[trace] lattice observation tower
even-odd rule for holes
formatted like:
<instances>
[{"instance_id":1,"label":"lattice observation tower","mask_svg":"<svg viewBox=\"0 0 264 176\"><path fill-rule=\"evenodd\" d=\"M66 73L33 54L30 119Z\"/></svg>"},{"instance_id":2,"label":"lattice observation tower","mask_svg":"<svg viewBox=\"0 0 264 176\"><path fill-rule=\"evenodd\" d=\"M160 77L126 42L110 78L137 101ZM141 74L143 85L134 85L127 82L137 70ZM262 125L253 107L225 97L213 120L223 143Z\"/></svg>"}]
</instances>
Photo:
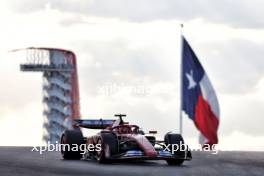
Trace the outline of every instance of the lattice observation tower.
<instances>
[{"instance_id":1,"label":"lattice observation tower","mask_svg":"<svg viewBox=\"0 0 264 176\"><path fill-rule=\"evenodd\" d=\"M50 48L32 48L21 49L25 51L26 57L25 63L20 64L20 70L24 72L26 71L35 72L43 72L43 99L42 99L44 107L43 112L44 121L43 126L43 139L47 144L47 142L54 143L60 140L60 136L65 129L72 129L72 121L80 118L79 90L78 80L77 65L76 57L74 53L70 51L62 49Z\"/></svg>"}]
</instances>

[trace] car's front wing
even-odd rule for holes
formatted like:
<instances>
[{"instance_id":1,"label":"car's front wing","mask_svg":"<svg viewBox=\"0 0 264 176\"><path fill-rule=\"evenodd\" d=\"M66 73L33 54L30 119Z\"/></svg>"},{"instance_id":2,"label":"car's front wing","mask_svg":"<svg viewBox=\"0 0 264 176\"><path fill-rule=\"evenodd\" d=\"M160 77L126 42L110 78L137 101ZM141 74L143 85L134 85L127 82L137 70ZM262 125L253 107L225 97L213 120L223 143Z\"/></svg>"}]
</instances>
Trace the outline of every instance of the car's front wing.
<instances>
[{"instance_id":1,"label":"car's front wing","mask_svg":"<svg viewBox=\"0 0 264 176\"><path fill-rule=\"evenodd\" d=\"M157 156L155 157L151 157L144 155L145 154L141 151L135 150L131 150L124 153L119 154L108 157L107 159L122 160L122 159L127 160L159 160L176 159L191 160L192 158L190 151L184 151L184 155L181 155L173 154L167 151L157 151Z\"/></svg>"}]
</instances>

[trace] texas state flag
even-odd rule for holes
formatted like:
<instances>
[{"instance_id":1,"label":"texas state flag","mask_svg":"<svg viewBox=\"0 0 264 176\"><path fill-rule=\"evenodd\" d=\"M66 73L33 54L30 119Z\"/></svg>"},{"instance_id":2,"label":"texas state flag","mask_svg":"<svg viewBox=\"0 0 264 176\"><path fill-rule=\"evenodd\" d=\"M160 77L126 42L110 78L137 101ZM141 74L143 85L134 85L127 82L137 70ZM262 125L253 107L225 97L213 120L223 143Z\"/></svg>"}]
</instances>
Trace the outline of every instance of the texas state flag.
<instances>
[{"instance_id":1,"label":"texas state flag","mask_svg":"<svg viewBox=\"0 0 264 176\"><path fill-rule=\"evenodd\" d=\"M211 145L219 143L218 142L217 132L219 123L219 107L217 98L214 90L206 73L194 52L184 37L182 36L183 45L182 58L182 109L188 116L192 120L193 120L195 125L200 132L202 141L200 139L200 144L207 144Z\"/></svg>"}]
</instances>

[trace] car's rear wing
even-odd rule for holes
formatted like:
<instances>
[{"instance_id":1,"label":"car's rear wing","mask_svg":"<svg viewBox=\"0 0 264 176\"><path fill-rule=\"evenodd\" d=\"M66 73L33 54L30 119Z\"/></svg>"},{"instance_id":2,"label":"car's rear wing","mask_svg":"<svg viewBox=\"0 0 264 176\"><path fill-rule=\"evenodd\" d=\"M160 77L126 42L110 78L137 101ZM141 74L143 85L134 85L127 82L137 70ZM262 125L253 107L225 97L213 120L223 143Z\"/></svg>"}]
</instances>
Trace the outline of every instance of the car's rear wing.
<instances>
[{"instance_id":1,"label":"car's rear wing","mask_svg":"<svg viewBox=\"0 0 264 176\"><path fill-rule=\"evenodd\" d=\"M74 126L80 127L92 129L104 129L108 127L108 126L112 126L112 124L116 121L114 120L105 120L101 119L97 120L92 119L88 119L86 120L74 120L75 122Z\"/></svg>"}]
</instances>

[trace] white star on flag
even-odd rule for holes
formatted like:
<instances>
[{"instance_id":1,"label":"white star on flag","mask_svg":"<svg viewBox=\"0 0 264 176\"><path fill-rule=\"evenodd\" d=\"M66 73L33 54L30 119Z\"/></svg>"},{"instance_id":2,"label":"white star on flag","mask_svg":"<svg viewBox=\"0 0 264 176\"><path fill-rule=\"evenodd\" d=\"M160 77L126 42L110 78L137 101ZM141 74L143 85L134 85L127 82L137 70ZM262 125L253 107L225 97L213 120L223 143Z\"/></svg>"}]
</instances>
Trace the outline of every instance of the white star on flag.
<instances>
[{"instance_id":1,"label":"white star on flag","mask_svg":"<svg viewBox=\"0 0 264 176\"><path fill-rule=\"evenodd\" d=\"M194 88L197 84L194 80L193 76L193 72L191 69L190 74L188 73L185 74L189 82L188 89L190 89Z\"/></svg>"}]
</instances>

